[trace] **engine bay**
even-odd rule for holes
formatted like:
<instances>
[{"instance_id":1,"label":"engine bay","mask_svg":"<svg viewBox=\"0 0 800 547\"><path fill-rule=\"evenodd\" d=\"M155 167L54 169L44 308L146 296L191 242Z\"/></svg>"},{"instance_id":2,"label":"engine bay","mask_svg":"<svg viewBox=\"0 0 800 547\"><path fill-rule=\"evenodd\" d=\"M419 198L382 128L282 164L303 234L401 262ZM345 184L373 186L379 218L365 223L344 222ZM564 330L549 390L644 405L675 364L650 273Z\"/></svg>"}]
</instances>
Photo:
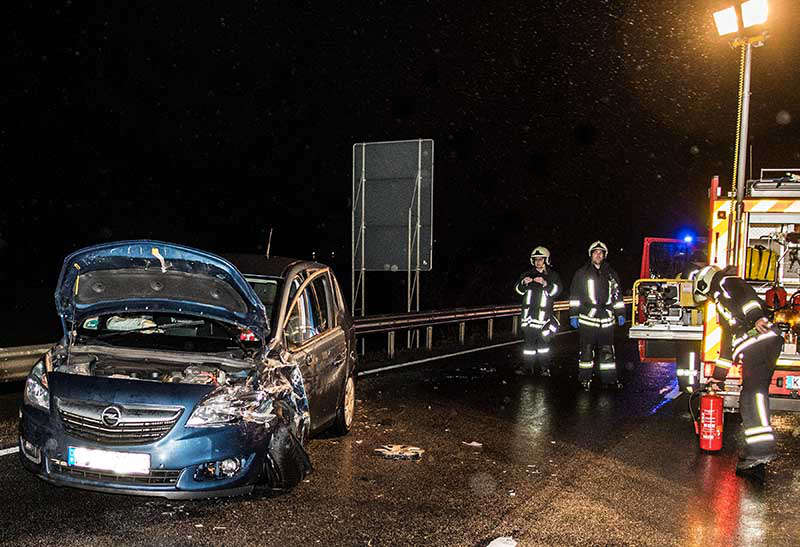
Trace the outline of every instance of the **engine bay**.
<instances>
[{"instance_id":1,"label":"engine bay","mask_svg":"<svg viewBox=\"0 0 800 547\"><path fill-rule=\"evenodd\" d=\"M200 362L193 362L181 364L161 361L124 359L116 356L108 356L100 354L78 354L65 356L62 363L54 362L54 370L62 373L111 378L130 379L153 382L195 384L219 386L246 379L251 371L244 369L227 369L218 363Z\"/></svg>"}]
</instances>

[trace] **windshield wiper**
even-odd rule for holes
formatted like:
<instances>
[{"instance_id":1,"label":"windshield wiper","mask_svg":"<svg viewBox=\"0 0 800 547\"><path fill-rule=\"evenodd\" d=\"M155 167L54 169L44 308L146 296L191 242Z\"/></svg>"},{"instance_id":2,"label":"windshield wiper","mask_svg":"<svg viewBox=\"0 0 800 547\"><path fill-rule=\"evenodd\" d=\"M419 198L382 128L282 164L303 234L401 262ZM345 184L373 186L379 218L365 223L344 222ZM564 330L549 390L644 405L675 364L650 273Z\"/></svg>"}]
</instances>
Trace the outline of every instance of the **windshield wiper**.
<instances>
[{"instance_id":1,"label":"windshield wiper","mask_svg":"<svg viewBox=\"0 0 800 547\"><path fill-rule=\"evenodd\" d=\"M148 327L144 327L135 329L107 332L99 335L93 338L100 339L113 336L125 335L132 333L159 330L169 330L174 328L193 327L202 326L207 323L204 321L192 321L194 322L177 323L173 323L162 325L156 325Z\"/></svg>"}]
</instances>

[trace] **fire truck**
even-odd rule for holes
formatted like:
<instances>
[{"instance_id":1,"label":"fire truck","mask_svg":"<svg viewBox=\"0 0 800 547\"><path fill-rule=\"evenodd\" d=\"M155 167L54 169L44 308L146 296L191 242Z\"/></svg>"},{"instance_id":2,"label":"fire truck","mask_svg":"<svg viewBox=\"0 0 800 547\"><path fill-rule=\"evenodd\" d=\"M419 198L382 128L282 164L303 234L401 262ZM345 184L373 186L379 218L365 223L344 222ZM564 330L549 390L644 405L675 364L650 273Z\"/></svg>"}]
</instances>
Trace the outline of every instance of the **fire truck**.
<instances>
[{"instance_id":1,"label":"fire truck","mask_svg":"<svg viewBox=\"0 0 800 547\"><path fill-rule=\"evenodd\" d=\"M800 411L800 357L797 340L800 329L800 169L762 169L759 179L747 181L741 206L737 207L734 193L722 195L718 177L712 179L709 192L709 234L705 243L707 261L744 278L767 303L772 320L784 332L784 347L770 386L770 400L772 409ZM692 296L692 281L675 276L653 275L643 272L643 277L635 282L633 289L633 314L629 337L639 340L644 360L668 360L674 354L679 387L688 393L697 390L713 373L714 362L719 357L722 334L715 307L708 303L696 304ZM730 370L723 393L725 409L731 411L738 409L738 394L741 388L741 368L737 365ZM648 353L651 346L660 350Z\"/></svg>"}]
</instances>

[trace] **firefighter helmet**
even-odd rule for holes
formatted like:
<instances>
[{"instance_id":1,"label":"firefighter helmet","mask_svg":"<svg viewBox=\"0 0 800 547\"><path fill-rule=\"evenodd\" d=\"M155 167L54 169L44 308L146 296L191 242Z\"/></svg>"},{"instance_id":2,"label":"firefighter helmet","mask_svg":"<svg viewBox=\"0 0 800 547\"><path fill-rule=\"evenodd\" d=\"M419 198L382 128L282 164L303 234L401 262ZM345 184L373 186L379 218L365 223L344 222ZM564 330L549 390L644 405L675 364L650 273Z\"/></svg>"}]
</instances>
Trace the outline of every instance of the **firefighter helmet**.
<instances>
[{"instance_id":1,"label":"firefighter helmet","mask_svg":"<svg viewBox=\"0 0 800 547\"><path fill-rule=\"evenodd\" d=\"M588 252L590 257L591 257L593 251L599 249L604 252L604 256L608 256L608 248L603 242L598 240L593 243L589 246Z\"/></svg>"},{"instance_id":2,"label":"firefighter helmet","mask_svg":"<svg viewBox=\"0 0 800 547\"><path fill-rule=\"evenodd\" d=\"M711 288L711 283L713 278L721 269L713 265L709 265L704 267L692 276L693 284L693 296L696 302L700 303L706 301Z\"/></svg>"},{"instance_id":3,"label":"firefighter helmet","mask_svg":"<svg viewBox=\"0 0 800 547\"><path fill-rule=\"evenodd\" d=\"M538 246L531 251L530 260L533 266L535 258L544 258L547 265L550 265L550 251L546 247L542 246Z\"/></svg>"}]
</instances>

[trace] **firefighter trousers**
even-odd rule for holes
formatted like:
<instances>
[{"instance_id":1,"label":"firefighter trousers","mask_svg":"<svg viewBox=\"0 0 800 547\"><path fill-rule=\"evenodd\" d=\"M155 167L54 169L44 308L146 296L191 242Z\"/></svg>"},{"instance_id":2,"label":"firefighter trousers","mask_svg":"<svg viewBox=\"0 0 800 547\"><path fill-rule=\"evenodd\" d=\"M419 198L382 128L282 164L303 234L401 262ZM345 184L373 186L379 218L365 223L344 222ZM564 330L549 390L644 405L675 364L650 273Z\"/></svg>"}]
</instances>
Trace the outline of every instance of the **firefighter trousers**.
<instances>
[{"instance_id":1,"label":"firefighter trousers","mask_svg":"<svg viewBox=\"0 0 800 547\"><path fill-rule=\"evenodd\" d=\"M775 442L774 435L770 422L769 387L783 343L781 337L775 336L754 344L742 352L742 388L739 402L745 440L744 457L756 458L773 455L775 451Z\"/></svg>"},{"instance_id":2,"label":"firefighter trousers","mask_svg":"<svg viewBox=\"0 0 800 547\"><path fill-rule=\"evenodd\" d=\"M593 326L581 324L579 328L580 345L579 366L578 377L581 382L591 380L593 372L596 366L602 384L613 384L617 382L617 374L613 343L613 325L605 327Z\"/></svg>"},{"instance_id":3,"label":"firefighter trousers","mask_svg":"<svg viewBox=\"0 0 800 547\"><path fill-rule=\"evenodd\" d=\"M544 328L528 327L523 327L524 344L523 351L523 355L526 368L532 373L536 370L538 364L540 372L550 371L552 360L550 344L554 332L546 324Z\"/></svg>"}]
</instances>

